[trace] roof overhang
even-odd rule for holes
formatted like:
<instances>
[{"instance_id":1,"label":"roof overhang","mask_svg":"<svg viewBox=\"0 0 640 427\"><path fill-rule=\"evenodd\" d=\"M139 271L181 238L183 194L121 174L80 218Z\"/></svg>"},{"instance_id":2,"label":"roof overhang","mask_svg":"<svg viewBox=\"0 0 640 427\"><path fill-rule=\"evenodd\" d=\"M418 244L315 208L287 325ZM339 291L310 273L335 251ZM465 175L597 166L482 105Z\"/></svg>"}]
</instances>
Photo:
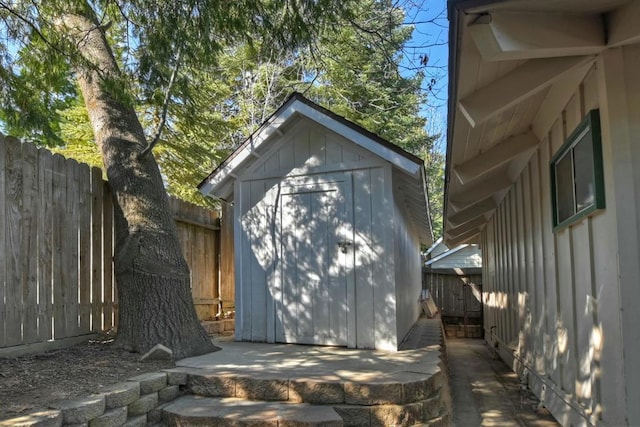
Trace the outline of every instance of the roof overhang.
<instances>
[{"instance_id":1,"label":"roof overhang","mask_svg":"<svg viewBox=\"0 0 640 427\"><path fill-rule=\"evenodd\" d=\"M314 103L298 93L294 93L272 116L209 175L197 186L201 193L215 198L228 199L232 196L235 181L244 168L261 157L274 139L283 136L289 124L304 118L311 120L345 138L393 165L394 176L401 176L399 188L401 194L399 199L403 201L422 243L429 246L432 241L432 235L426 186L426 179L423 160L340 116Z\"/></svg>"},{"instance_id":2,"label":"roof overhang","mask_svg":"<svg viewBox=\"0 0 640 427\"><path fill-rule=\"evenodd\" d=\"M480 233L551 127L593 65L598 54L608 48L640 42L640 2L628 0L449 0L448 7L450 25L449 44L449 85L447 151L445 182L444 224L445 240L449 246L465 243L478 242Z\"/></svg>"},{"instance_id":3,"label":"roof overhang","mask_svg":"<svg viewBox=\"0 0 640 427\"><path fill-rule=\"evenodd\" d=\"M429 260L425 262L425 266L430 266L435 263L452 255L470 246L470 245L466 244L462 244L452 249L450 249Z\"/></svg>"}]
</instances>

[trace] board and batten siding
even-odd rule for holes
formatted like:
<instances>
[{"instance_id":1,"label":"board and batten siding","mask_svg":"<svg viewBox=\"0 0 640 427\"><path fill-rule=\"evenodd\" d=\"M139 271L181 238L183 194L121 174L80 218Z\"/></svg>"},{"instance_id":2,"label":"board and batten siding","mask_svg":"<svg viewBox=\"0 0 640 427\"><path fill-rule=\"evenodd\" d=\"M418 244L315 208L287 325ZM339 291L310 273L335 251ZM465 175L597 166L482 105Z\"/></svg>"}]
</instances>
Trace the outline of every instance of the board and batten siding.
<instances>
[{"instance_id":1,"label":"board and batten siding","mask_svg":"<svg viewBox=\"0 0 640 427\"><path fill-rule=\"evenodd\" d=\"M356 300L355 317L349 326L351 332L355 331L355 343L360 348L397 349L395 318L394 257L389 251L393 241L393 229L387 225L394 214L393 210L391 180L391 165L378 159L369 152L359 148L344 138L308 120L300 120L280 141L249 169L239 175L234 185L235 214L234 231L236 246L236 340L275 342L277 323L275 318L280 295L273 285L280 280L280 265L277 233L277 214L278 194L283 182L297 177L320 182L330 177L348 180L353 191L353 227L355 254L354 260Z\"/></svg>"},{"instance_id":2,"label":"board and batten siding","mask_svg":"<svg viewBox=\"0 0 640 427\"><path fill-rule=\"evenodd\" d=\"M640 188L640 144L636 143L640 128L640 48L634 46L607 50L597 60L491 218L481 236L483 263L485 337L528 383L562 425L633 425L639 423L639 382L640 330L637 326L637 308L640 301ZM552 213L549 170L550 159L589 111L599 107L601 118L606 208L554 233L552 229Z\"/></svg>"},{"instance_id":3,"label":"board and batten siding","mask_svg":"<svg viewBox=\"0 0 640 427\"><path fill-rule=\"evenodd\" d=\"M396 259L395 272L395 280L396 286L395 293L397 306L403 308L397 312L397 339L399 344L411 328L421 313L420 297L422 288L422 263L420 255L420 245L416 233L412 232L410 219L404 213L400 206L401 202L398 197L394 197L394 213L393 222L395 255Z\"/></svg>"},{"instance_id":4,"label":"board and batten siding","mask_svg":"<svg viewBox=\"0 0 640 427\"><path fill-rule=\"evenodd\" d=\"M395 322L396 316L396 308L395 301L390 301L388 296L394 293L394 278L392 273L397 262L389 251L389 245L393 238L393 232L389 225L389 218L392 214L391 205L391 168L387 165L382 167L357 170L352 172L354 199L354 246L356 250L355 259L356 325L361 325L356 328L356 348L374 348L392 350L397 350L397 342Z\"/></svg>"}]
</instances>

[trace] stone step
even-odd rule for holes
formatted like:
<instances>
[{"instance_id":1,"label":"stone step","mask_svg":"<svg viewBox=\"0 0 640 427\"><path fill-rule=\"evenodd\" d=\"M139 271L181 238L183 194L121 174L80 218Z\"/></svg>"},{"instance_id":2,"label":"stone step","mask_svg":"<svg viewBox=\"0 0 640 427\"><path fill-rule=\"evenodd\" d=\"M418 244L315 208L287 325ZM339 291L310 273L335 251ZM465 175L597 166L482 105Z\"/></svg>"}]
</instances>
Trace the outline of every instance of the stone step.
<instances>
[{"instance_id":1,"label":"stone step","mask_svg":"<svg viewBox=\"0 0 640 427\"><path fill-rule=\"evenodd\" d=\"M417 372L397 372L387 375L360 375L347 379L308 376L304 377L295 376L287 377L281 373L271 375L267 373L249 375L232 372L222 372L202 369L186 368L172 368L170 374L176 376L180 374L185 377L184 382L190 394L208 397L233 397L247 400L268 401L287 401L295 403L364 405L403 405L422 401L435 395L445 381L443 370L439 369L433 374Z\"/></svg>"},{"instance_id":2,"label":"stone step","mask_svg":"<svg viewBox=\"0 0 640 427\"><path fill-rule=\"evenodd\" d=\"M217 426L221 427L230 426L238 427L251 426L298 427L339 427L344 425L342 419L331 406L325 406L295 403L248 401L237 398L215 398L187 395L176 400L164 408L162 418L164 425L185 427L192 426Z\"/></svg>"}]
</instances>

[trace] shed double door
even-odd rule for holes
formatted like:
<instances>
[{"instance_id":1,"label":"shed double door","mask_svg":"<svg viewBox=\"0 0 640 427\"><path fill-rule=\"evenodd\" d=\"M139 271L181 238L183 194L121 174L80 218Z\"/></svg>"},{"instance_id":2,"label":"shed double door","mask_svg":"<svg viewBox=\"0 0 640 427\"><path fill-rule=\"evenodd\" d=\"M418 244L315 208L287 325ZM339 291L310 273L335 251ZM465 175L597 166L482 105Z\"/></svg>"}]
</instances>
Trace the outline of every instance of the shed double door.
<instances>
[{"instance_id":1,"label":"shed double door","mask_svg":"<svg viewBox=\"0 0 640 427\"><path fill-rule=\"evenodd\" d=\"M276 304L276 341L290 343L345 346L350 344L350 329L355 327L351 319L354 309L353 273L354 253L352 191L350 176L341 174L337 176L325 176L288 182L282 186L279 198L279 229L281 269L281 299Z\"/></svg>"}]
</instances>

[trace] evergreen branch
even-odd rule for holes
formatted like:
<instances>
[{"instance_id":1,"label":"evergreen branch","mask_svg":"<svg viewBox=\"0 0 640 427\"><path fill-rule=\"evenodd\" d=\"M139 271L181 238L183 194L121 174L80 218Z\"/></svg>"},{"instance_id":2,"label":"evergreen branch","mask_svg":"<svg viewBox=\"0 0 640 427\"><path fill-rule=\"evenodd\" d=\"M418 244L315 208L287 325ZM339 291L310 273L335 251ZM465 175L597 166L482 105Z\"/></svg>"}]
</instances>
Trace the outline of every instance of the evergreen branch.
<instances>
[{"instance_id":1,"label":"evergreen branch","mask_svg":"<svg viewBox=\"0 0 640 427\"><path fill-rule=\"evenodd\" d=\"M165 127L169 104L171 99L171 91L174 85L179 69L181 61L181 50L179 49L177 54L174 68L167 86L162 111L160 123L158 125L153 139L145 149L140 154L140 158L150 153L160 140L163 128Z\"/></svg>"},{"instance_id":2,"label":"evergreen branch","mask_svg":"<svg viewBox=\"0 0 640 427\"><path fill-rule=\"evenodd\" d=\"M1 0L0 1L0 8L5 10L11 15L15 17L20 21L21 21L34 31L44 42L44 43L57 52L61 54L66 55L67 54L57 46L50 42L44 35L38 26L33 22L32 22L10 7L10 5Z\"/></svg>"}]
</instances>

